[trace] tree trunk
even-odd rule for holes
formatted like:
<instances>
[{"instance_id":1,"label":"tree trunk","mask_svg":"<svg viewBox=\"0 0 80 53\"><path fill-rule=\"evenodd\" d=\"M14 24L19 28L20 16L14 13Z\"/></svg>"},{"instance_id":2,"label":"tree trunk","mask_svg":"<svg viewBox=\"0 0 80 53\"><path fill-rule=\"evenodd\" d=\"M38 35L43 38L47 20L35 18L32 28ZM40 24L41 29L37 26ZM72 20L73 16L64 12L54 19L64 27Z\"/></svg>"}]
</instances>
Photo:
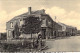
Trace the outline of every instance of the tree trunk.
<instances>
[{"instance_id":1,"label":"tree trunk","mask_svg":"<svg viewBox=\"0 0 80 53\"><path fill-rule=\"evenodd\" d=\"M32 38L32 32L31 34L31 40Z\"/></svg>"}]
</instances>

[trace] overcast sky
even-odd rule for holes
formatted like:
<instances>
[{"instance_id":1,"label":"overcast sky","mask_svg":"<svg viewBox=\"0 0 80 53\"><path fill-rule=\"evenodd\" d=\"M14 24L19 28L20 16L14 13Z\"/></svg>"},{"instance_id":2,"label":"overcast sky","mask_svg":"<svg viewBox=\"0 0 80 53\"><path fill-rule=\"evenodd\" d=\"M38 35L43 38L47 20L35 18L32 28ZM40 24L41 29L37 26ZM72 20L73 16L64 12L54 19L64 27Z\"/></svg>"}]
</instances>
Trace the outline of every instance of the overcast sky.
<instances>
[{"instance_id":1,"label":"overcast sky","mask_svg":"<svg viewBox=\"0 0 80 53\"><path fill-rule=\"evenodd\" d=\"M32 8L32 10L36 10L45 9L47 14L48 14L52 17L53 21L55 16L57 17L56 21L59 22L65 23L65 24L77 27L79 30L80 28L80 0L0 0L0 32L5 32L6 30L6 22L11 19L15 16L19 15L23 13L27 12L28 9L27 9L30 5Z\"/></svg>"}]
</instances>

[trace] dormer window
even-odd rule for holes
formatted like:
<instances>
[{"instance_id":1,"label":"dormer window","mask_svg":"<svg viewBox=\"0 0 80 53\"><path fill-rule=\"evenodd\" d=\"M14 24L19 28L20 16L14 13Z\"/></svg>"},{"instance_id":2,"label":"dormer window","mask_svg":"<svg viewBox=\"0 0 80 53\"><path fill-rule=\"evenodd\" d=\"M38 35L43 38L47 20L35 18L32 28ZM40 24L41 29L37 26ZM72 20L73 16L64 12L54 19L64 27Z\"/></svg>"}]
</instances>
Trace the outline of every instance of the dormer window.
<instances>
[{"instance_id":1,"label":"dormer window","mask_svg":"<svg viewBox=\"0 0 80 53\"><path fill-rule=\"evenodd\" d=\"M10 23L11 28L13 28L13 22Z\"/></svg>"}]
</instances>

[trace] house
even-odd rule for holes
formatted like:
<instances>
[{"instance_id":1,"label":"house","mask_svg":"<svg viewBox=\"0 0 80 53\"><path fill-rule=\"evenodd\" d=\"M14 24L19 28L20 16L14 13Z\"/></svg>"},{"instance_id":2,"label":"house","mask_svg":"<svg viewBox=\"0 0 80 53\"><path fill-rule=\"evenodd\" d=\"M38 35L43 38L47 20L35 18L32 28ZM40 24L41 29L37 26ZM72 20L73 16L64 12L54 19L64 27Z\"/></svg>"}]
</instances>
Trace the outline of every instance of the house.
<instances>
[{"instance_id":1,"label":"house","mask_svg":"<svg viewBox=\"0 0 80 53\"><path fill-rule=\"evenodd\" d=\"M14 32L14 27L16 24L17 23L19 28L20 29L22 25L24 25L25 20L23 19L26 18L29 16L33 16L34 14L34 17L39 17L40 20L42 20L41 29L41 30L37 33L34 33L33 36L34 37L39 35L37 34L40 33L42 34L42 37L43 39L52 38L53 34L53 29L54 31L53 27L54 29L53 24L54 22L51 17L47 14L46 14L44 9L35 11L32 11L31 7L28 7L28 12L26 13L24 13L20 15L16 16L6 23L7 37L7 39L11 40L12 39L13 39L15 35ZM20 34L20 37L26 38L30 38L30 34ZM21 30L19 30L19 31L20 31Z\"/></svg>"},{"instance_id":2,"label":"house","mask_svg":"<svg viewBox=\"0 0 80 53\"><path fill-rule=\"evenodd\" d=\"M41 20L42 21L40 27L42 28L38 31L36 31L32 34L32 38L36 38L35 37L37 38L39 34L41 34L43 39L54 38L55 37L62 36L66 36L73 35L77 33L76 31L77 31L76 27L69 26L62 23L58 23L53 20L48 14L46 14L44 9L40 10L32 11L31 7L28 7L28 12L22 14L14 17L6 23L7 37L8 40L15 39L16 35L15 34L15 27L17 23L18 27L17 25L18 28L17 28L19 31L20 32L18 37L21 38L31 38L31 36L30 32L26 33L27 34L21 32L23 31L19 30L21 29L24 24L25 26L25 18L28 18L30 16L35 16L32 18L38 17L40 21Z\"/></svg>"},{"instance_id":3,"label":"house","mask_svg":"<svg viewBox=\"0 0 80 53\"><path fill-rule=\"evenodd\" d=\"M77 34L77 28L72 26L67 26L68 30L67 28L67 33L68 31L69 35L73 36Z\"/></svg>"},{"instance_id":4,"label":"house","mask_svg":"<svg viewBox=\"0 0 80 53\"><path fill-rule=\"evenodd\" d=\"M1 32L0 34L0 40L1 38Z\"/></svg>"},{"instance_id":5,"label":"house","mask_svg":"<svg viewBox=\"0 0 80 53\"><path fill-rule=\"evenodd\" d=\"M77 28L75 27L70 26L63 23L58 22L58 24L62 26L61 30L58 30L58 32L62 31L63 36L70 36L71 35L72 36L77 34Z\"/></svg>"},{"instance_id":6,"label":"house","mask_svg":"<svg viewBox=\"0 0 80 53\"><path fill-rule=\"evenodd\" d=\"M58 24L58 23L53 21L53 38L55 38L59 36L58 33L58 31L62 31L62 26Z\"/></svg>"},{"instance_id":7,"label":"house","mask_svg":"<svg viewBox=\"0 0 80 53\"><path fill-rule=\"evenodd\" d=\"M80 34L80 30L77 30L77 34Z\"/></svg>"},{"instance_id":8,"label":"house","mask_svg":"<svg viewBox=\"0 0 80 53\"><path fill-rule=\"evenodd\" d=\"M52 31L55 33L53 33L55 37L59 37L66 36L66 27L63 23L57 22L59 23L56 22L55 21L53 25L55 30Z\"/></svg>"}]
</instances>

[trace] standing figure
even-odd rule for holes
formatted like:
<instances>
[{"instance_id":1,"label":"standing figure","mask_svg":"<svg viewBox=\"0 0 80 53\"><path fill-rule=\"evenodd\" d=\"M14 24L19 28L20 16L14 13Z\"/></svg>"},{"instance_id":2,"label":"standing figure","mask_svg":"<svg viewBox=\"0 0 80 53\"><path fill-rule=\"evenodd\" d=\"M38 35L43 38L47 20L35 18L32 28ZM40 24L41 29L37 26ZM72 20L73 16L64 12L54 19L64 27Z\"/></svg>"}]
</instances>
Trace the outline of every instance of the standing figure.
<instances>
[{"instance_id":1,"label":"standing figure","mask_svg":"<svg viewBox=\"0 0 80 53\"><path fill-rule=\"evenodd\" d=\"M38 36L38 46L39 44L38 48L40 52L41 51L42 39L42 35L40 33Z\"/></svg>"}]
</instances>

